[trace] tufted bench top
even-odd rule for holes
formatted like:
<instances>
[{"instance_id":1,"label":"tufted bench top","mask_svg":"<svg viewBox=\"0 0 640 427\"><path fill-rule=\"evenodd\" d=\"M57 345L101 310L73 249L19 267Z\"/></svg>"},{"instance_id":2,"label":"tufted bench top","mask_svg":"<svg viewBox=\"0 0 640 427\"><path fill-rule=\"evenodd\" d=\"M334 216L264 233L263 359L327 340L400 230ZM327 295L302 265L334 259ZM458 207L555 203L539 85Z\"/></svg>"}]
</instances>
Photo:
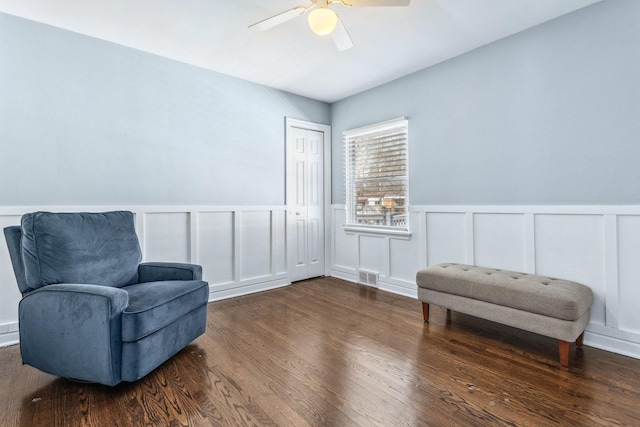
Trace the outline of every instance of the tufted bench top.
<instances>
[{"instance_id":1,"label":"tufted bench top","mask_svg":"<svg viewBox=\"0 0 640 427\"><path fill-rule=\"evenodd\" d=\"M559 319L572 321L580 318L590 307L593 301L592 291L589 287L575 282L528 274L461 264L445 263L421 269L417 274L417 285L422 288L479 300L543 315Z\"/></svg>"}]
</instances>

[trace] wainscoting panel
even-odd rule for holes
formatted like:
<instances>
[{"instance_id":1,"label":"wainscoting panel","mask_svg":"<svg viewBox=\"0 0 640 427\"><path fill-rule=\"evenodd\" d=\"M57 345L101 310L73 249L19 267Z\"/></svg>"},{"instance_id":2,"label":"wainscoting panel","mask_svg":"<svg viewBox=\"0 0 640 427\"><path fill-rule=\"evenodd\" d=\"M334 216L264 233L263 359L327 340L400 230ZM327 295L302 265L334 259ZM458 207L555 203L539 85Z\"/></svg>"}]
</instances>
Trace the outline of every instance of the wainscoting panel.
<instances>
[{"instance_id":1,"label":"wainscoting panel","mask_svg":"<svg viewBox=\"0 0 640 427\"><path fill-rule=\"evenodd\" d=\"M237 213L238 217L239 238L238 240L240 252L239 267L239 276L241 280L249 280L262 277L267 277L271 275L271 212L267 211L256 211L252 212L243 212Z\"/></svg>"},{"instance_id":2,"label":"wainscoting panel","mask_svg":"<svg viewBox=\"0 0 640 427\"><path fill-rule=\"evenodd\" d=\"M473 260L467 260L467 244L466 215L462 213L432 212L434 213L426 213L426 235L428 238L425 244L427 248L426 255L430 265L445 262L465 263ZM414 234L411 239L420 238Z\"/></svg>"},{"instance_id":3,"label":"wainscoting panel","mask_svg":"<svg viewBox=\"0 0 640 427\"><path fill-rule=\"evenodd\" d=\"M536 238L536 272L543 275L564 278L582 283L591 287L594 297L594 302L591 309L591 322L605 326L604 250L603 217L594 215L556 215L542 214L535 217Z\"/></svg>"},{"instance_id":4,"label":"wainscoting panel","mask_svg":"<svg viewBox=\"0 0 640 427\"><path fill-rule=\"evenodd\" d=\"M426 248L420 246L420 240L408 238L404 236L382 235L374 235L364 232L344 231L346 213L343 205L333 205L331 222L332 260L329 270L330 275L350 281L358 282L360 271L378 274L378 288L399 294L416 298L415 273L421 264L420 259L425 257ZM415 224L419 228L424 228L424 224L420 224L421 216L410 212L410 222Z\"/></svg>"},{"instance_id":5,"label":"wainscoting panel","mask_svg":"<svg viewBox=\"0 0 640 427\"><path fill-rule=\"evenodd\" d=\"M640 334L640 268L640 216L635 216L627 215L618 217L618 235L617 233L618 245L617 250L619 255L618 264L619 295L617 312L611 313L613 317L615 315L619 330Z\"/></svg>"},{"instance_id":6,"label":"wainscoting panel","mask_svg":"<svg viewBox=\"0 0 640 427\"><path fill-rule=\"evenodd\" d=\"M358 266L358 239L356 235L342 232L342 225L345 223L346 213L345 209L332 209L332 222L331 220L332 232L332 249L331 254L332 262L330 267L333 273L337 277L343 277L335 273L336 271L353 276L346 280L354 280Z\"/></svg>"},{"instance_id":7,"label":"wainscoting panel","mask_svg":"<svg viewBox=\"0 0 640 427\"><path fill-rule=\"evenodd\" d=\"M35 211L78 212L98 212L114 210L129 210L135 213L136 227L145 261L192 262L202 265L204 278L210 283L210 300L218 300L288 285L286 266L286 206L232 207L174 206L29 206L25 207L0 207L0 227L19 225L21 214ZM18 343L18 303L21 297L16 284L6 245L2 242L0 249L0 346Z\"/></svg>"},{"instance_id":8,"label":"wainscoting panel","mask_svg":"<svg viewBox=\"0 0 640 427\"><path fill-rule=\"evenodd\" d=\"M280 210L271 210L272 218L272 262L273 268L272 270L275 275L281 276L287 274L286 253L286 211L284 208Z\"/></svg>"},{"instance_id":9,"label":"wainscoting panel","mask_svg":"<svg viewBox=\"0 0 640 427\"><path fill-rule=\"evenodd\" d=\"M585 341L589 345L640 359L640 311L636 308L640 297L640 276L637 268L640 257L640 206L411 206L411 235L410 239L387 235L374 237L369 233L345 232L343 228L345 214L343 205L332 205L332 237L334 244L332 275L357 282L359 268L381 272L378 288L416 298L415 272L421 267L444 262L468 263L501 269L508 269L569 279L588 285L595 294Z\"/></svg>"},{"instance_id":10,"label":"wainscoting panel","mask_svg":"<svg viewBox=\"0 0 640 427\"><path fill-rule=\"evenodd\" d=\"M140 239L143 250L143 257L145 261L156 261L179 262L185 263L190 262L190 214L185 212L155 212L140 214L143 218L143 232L144 240Z\"/></svg>"},{"instance_id":11,"label":"wainscoting panel","mask_svg":"<svg viewBox=\"0 0 640 427\"><path fill-rule=\"evenodd\" d=\"M197 216L197 253L198 255L196 263L202 265L204 280L208 281L211 286L223 284L229 284L234 282L234 212L200 212Z\"/></svg>"},{"instance_id":12,"label":"wainscoting panel","mask_svg":"<svg viewBox=\"0 0 640 427\"><path fill-rule=\"evenodd\" d=\"M415 280L415 274L421 263L421 258L424 254L420 247L420 239L395 239L389 238L389 255L390 265L389 278L399 285L401 284L409 289L414 288ZM411 224L415 224L419 217L411 212Z\"/></svg>"},{"instance_id":13,"label":"wainscoting panel","mask_svg":"<svg viewBox=\"0 0 640 427\"><path fill-rule=\"evenodd\" d=\"M500 269L520 271L525 271L525 219L523 214L495 214L488 213L474 215L473 233L474 257L474 263L478 265L490 265Z\"/></svg>"},{"instance_id":14,"label":"wainscoting panel","mask_svg":"<svg viewBox=\"0 0 640 427\"><path fill-rule=\"evenodd\" d=\"M380 274L381 278L388 277L388 258L386 258L387 252L384 244L388 244L386 238L383 237L360 235L358 245L360 249L359 254L359 269Z\"/></svg>"}]
</instances>

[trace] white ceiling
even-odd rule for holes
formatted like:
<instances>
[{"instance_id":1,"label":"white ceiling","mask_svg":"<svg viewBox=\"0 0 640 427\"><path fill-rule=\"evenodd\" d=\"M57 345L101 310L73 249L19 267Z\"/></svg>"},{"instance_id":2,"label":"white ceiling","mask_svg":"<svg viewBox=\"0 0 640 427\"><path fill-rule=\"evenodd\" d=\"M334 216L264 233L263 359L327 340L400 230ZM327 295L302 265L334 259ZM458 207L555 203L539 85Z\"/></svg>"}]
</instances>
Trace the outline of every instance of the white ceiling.
<instances>
[{"instance_id":1,"label":"white ceiling","mask_svg":"<svg viewBox=\"0 0 640 427\"><path fill-rule=\"evenodd\" d=\"M378 8L346 8L338 4L331 7L338 13L353 39L355 47L342 53L336 49L331 38L313 35L303 15L260 34L247 30L249 25L296 6L310 4L308 0L0 0L0 11L134 48L322 101L333 102L453 57L601 0L412 0L410 7Z\"/></svg>"}]
</instances>

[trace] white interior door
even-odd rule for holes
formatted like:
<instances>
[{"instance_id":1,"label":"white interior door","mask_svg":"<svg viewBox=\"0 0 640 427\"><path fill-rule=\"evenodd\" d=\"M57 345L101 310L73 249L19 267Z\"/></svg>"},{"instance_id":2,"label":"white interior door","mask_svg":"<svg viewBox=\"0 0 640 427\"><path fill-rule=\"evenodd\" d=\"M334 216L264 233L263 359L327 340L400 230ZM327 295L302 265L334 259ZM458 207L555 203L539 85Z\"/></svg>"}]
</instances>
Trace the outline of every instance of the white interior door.
<instances>
[{"instance_id":1,"label":"white interior door","mask_svg":"<svg viewBox=\"0 0 640 427\"><path fill-rule=\"evenodd\" d=\"M323 131L292 126L288 128L287 149L287 208L288 212L287 241L289 279L293 282L323 275L325 267L324 216L324 170L323 157L325 140Z\"/></svg>"}]
</instances>

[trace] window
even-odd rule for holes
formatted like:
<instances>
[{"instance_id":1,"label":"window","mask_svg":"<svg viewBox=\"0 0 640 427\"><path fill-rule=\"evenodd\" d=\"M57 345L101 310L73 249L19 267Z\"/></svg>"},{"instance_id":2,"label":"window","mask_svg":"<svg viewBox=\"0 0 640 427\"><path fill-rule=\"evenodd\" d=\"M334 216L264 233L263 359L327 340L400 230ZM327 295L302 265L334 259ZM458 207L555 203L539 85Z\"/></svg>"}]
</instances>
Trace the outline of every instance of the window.
<instances>
[{"instance_id":1,"label":"window","mask_svg":"<svg viewBox=\"0 0 640 427\"><path fill-rule=\"evenodd\" d=\"M346 154L346 187L347 221L346 228L363 228L377 231L408 232L408 120L403 117L398 119L388 121L360 128L344 131L343 137Z\"/></svg>"}]
</instances>

